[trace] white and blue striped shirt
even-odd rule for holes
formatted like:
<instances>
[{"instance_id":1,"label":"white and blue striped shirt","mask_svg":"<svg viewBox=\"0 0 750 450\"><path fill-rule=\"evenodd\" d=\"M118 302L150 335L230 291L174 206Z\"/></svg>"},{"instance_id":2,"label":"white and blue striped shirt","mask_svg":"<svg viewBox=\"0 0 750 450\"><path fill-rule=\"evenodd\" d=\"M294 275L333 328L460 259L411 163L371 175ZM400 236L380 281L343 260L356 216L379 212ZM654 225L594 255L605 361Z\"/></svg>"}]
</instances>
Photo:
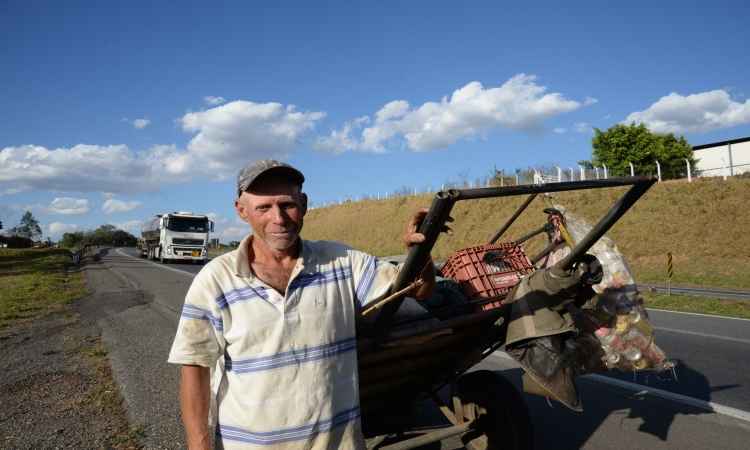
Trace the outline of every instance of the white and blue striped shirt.
<instances>
[{"instance_id":1,"label":"white and blue striped shirt","mask_svg":"<svg viewBox=\"0 0 750 450\"><path fill-rule=\"evenodd\" d=\"M216 369L212 377L212 391L218 413L217 433L225 449L265 448L304 449L364 449L360 427L355 325L356 312L363 306L386 295L397 273L393 265L380 262L374 257L334 242L303 241L301 256L292 274L285 295L279 293L254 276L249 266L248 251L251 237L246 237L237 250L214 259L196 276L187 294L176 336L169 357L169 363L199 365Z\"/></svg>"}]
</instances>

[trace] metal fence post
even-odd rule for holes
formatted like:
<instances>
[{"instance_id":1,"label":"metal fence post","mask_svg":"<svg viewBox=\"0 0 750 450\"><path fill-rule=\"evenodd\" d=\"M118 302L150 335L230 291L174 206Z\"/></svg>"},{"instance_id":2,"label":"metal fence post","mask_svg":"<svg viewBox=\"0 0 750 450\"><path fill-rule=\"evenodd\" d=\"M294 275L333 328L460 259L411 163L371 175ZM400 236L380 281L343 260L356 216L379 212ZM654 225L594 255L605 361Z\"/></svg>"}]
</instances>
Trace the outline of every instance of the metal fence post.
<instances>
[{"instance_id":1,"label":"metal fence post","mask_svg":"<svg viewBox=\"0 0 750 450\"><path fill-rule=\"evenodd\" d=\"M692 182L691 170L691 166L689 161L686 157L684 160L685 160L687 167L687 172L688 182Z\"/></svg>"},{"instance_id":2,"label":"metal fence post","mask_svg":"<svg viewBox=\"0 0 750 450\"><path fill-rule=\"evenodd\" d=\"M595 166L594 165L595 176L597 180L600 178L599 173L599 168Z\"/></svg>"},{"instance_id":3,"label":"metal fence post","mask_svg":"<svg viewBox=\"0 0 750 450\"><path fill-rule=\"evenodd\" d=\"M580 166L579 164L580 174L580 179L581 181L585 181L586 177L585 176L585 172L583 166Z\"/></svg>"},{"instance_id":4,"label":"metal fence post","mask_svg":"<svg viewBox=\"0 0 750 450\"><path fill-rule=\"evenodd\" d=\"M604 179L607 179L608 177L608 169L606 165L604 164L602 164L604 172Z\"/></svg>"},{"instance_id":5,"label":"metal fence post","mask_svg":"<svg viewBox=\"0 0 750 450\"><path fill-rule=\"evenodd\" d=\"M574 172L573 168L569 168L570 177L570 181L574 181Z\"/></svg>"},{"instance_id":6,"label":"metal fence post","mask_svg":"<svg viewBox=\"0 0 750 450\"><path fill-rule=\"evenodd\" d=\"M630 162L628 162L628 163L630 167L630 169L631 177L635 176L634 173L634 167L632 163Z\"/></svg>"},{"instance_id":7,"label":"metal fence post","mask_svg":"<svg viewBox=\"0 0 750 450\"><path fill-rule=\"evenodd\" d=\"M655 161L657 168L658 181L661 182L662 182L661 169L660 164L658 160L655 160Z\"/></svg>"},{"instance_id":8,"label":"metal fence post","mask_svg":"<svg viewBox=\"0 0 750 450\"><path fill-rule=\"evenodd\" d=\"M557 180L558 182L562 182L562 169L558 166L556 166L558 175L557 178L558 178Z\"/></svg>"}]
</instances>

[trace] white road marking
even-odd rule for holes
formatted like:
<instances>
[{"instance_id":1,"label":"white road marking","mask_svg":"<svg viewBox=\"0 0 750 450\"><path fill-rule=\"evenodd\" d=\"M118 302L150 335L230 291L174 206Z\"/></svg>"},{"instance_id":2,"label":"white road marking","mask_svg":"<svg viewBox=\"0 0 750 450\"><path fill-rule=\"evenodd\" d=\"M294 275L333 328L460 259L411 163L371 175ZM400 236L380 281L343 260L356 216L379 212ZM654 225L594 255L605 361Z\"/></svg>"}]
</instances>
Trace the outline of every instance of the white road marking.
<instances>
[{"instance_id":1,"label":"white road marking","mask_svg":"<svg viewBox=\"0 0 750 450\"><path fill-rule=\"evenodd\" d=\"M592 381L610 385L644 396L651 396L683 404L730 417L750 423L750 412L712 402L699 399L667 391L597 374L582 375L582 378ZM494 355L504 359L509 360L517 364L515 360L505 352L495 350Z\"/></svg>"},{"instance_id":2,"label":"white road marking","mask_svg":"<svg viewBox=\"0 0 750 450\"><path fill-rule=\"evenodd\" d=\"M681 334L691 335L696 336L716 339L746 344L750 345L750 340L738 338L724 336L712 334L697 332L683 330L670 328L660 327L655 327L655 330L659 330Z\"/></svg>"},{"instance_id":3,"label":"white road marking","mask_svg":"<svg viewBox=\"0 0 750 450\"><path fill-rule=\"evenodd\" d=\"M733 317L724 316L709 314L696 313L677 311L654 308L647 307L647 310L652 310L662 312L675 314L690 315L704 317L712 318L733 320L746 321L750 321L750 319Z\"/></svg>"},{"instance_id":4,"label":"white road marking","mask_svg":"<svg viewBox=\"0 0 750 450\"><path fill-rule=\"evenodd\" d=\"M649 387L597 374L583 375L583 378L598 382L615 386L638 394L656 397L717 413L747 422L750 422L750 412L711 402L659 389Z\"/></svg>"},{"instance_id":5,"label":"white road marking","mask_svg":"<svg viewBox=\"0 0 750 450\"><path fill-rule=\"evenodd\" d=\"M196 274L186 271L182 270L172 267L156 263L149 260L138 257L133 256L123 252L119 248L115 250L119 255L138 260L145 263L151 264L157 267L175 272L180 274L189 276L190 278L194 278Z\"/></svg>"}]
</instances>

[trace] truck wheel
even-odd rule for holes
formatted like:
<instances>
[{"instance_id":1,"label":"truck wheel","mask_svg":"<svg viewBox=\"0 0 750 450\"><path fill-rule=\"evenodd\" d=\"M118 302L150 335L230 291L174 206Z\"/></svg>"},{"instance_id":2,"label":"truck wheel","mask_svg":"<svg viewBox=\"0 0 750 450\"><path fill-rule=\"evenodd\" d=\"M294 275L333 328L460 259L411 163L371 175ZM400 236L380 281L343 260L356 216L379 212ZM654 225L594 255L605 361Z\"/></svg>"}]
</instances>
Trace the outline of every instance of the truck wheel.
<instances>
[{"instance_id":1,"label":"truck wheel","mask_svg":"<svg viewBox=\"0 0 750 450\"><path fill-rule=\"evenodd\" d=\"M477 419L477 426L462 436L462 440L467 449L484 450L502 449L517 450L534 448L533 441L533 427L526 404L522 395L507 379L490 371L483 370L469 373L460 377L456 385L456 395L460 398L463 405L465 420Z\"/></svg>"}]
</instances>

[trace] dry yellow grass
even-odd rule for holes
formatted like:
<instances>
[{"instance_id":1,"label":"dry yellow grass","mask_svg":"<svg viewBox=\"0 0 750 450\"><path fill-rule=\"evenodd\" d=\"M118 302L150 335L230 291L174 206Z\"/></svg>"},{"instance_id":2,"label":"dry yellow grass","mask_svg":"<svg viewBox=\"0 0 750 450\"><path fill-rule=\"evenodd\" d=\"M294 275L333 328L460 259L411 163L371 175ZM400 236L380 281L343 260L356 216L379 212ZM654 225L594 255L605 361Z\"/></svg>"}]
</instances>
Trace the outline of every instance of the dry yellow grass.
<instances>
[{"instance_id":1,"label":"dry yellow grass","mask_svg":"<svg viewBox=\"0 0 750 450\"><path fill-rule=\"evenodd\" d=\"M692 183L673 181L657 184L633 207L609 233L628 259L639 282L659 282L664 280L667 251L673 254L674 284L740 288L750 289L750 210L747 205L750 195L750 179L700 179ZM357 202L309 211L303 235L307 239L337 240L379 256L404 253L400 238L405 222L420 207L429 207L432 195L419 196ZM454 250L486 242L522 201L524 197L459 202L451 213L455 219L453 236L442 236L432 253L436 259L445 258ZM556 194L556 200L571 211L592 222L598 219L623 192L622 188ZM505 238L515 238L544 223L545 217L542 210L546 203L540 197L506 234ZM543 243L531 242L529 253L533 254Z\"/></svg>"}]
</instances>

